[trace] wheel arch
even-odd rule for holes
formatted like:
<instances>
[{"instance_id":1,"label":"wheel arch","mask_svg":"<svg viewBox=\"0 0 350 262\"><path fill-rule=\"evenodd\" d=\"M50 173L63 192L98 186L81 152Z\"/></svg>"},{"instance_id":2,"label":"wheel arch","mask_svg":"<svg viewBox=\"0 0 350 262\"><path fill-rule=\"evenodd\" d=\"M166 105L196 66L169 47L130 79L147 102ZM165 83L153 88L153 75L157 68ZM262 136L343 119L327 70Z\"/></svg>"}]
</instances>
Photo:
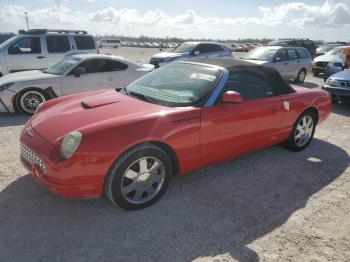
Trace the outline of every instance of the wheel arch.
<instances>
[{"instance_id":1,"label":"wheel arch","mask_svg":"<svg viewBox=\"0 0 350 262\"><path fill-rule=\"evenodd\" d=\"M318 110L315 106L311 106L305 109L305 110L300 113L298 117L299 117L306 112L309 111L313 112L314 116L315 114L316 120L316 125L318 122L319 118L319 114Z\"/></svg>"},{"instance_id":2,"label":"wheel arch","mask_svg":"<svg viewBox=\"0 0 350 262\"><path fill-rule=\"evenodd\" d=\"M161 141L153 140L148 140L150 141L146 141L140 142L131 146L127 148L116 157L112 163L110 167L110 168L121 158L130 151L137 147L148 144L159 147L161 149L168 155L171 161L172 165L174 169L173 175L177 174L179 170L179 163L177 155L175 150L168 144Z\"/></svg>"},{"instance_id":3,"label":"wheel arch","mask_svg":"<svg viewBox=\"0 0 350 262\"><path fill-rule=\"evenodd\" d=\"M42 91L46 94L49 99L48 100L58 97L57 95L52 88L52 86L46 87L48 88L43 88L35 86L29 86L31 87L26 87L20 90L13 96L12 101L13 107L15 112L19 112L19 110L16 103L17 97L19 94L31 89L38 89Z\"/></svg>"}]
</instances>

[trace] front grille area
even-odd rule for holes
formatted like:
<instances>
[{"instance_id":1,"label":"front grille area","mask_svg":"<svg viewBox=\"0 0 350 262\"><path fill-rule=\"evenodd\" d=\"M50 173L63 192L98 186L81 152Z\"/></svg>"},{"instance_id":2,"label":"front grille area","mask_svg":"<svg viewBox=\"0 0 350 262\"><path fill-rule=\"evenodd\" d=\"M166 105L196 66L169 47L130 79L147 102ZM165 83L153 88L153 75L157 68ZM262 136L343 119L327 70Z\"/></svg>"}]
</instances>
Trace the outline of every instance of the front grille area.
<instances>
[{"instance_id":1,"label":"front grille area","mask_svg":"<svg viewBox=\"0 0 350 262\"><path fill-rule=\"evenodd\" d=\"M317 66L322 68L326 68L326 67L328 63L329 62L316 62L316 64Z\"/></svg>"},{"instance_id":2,"label":"front grille area","mask_svg":"<svg viewBox=\"0 0 350 262\"><path fill-rule=\"evenodd\" d=\"M350 82L346 81L342 81L341 84L342 87L345 87L350 88Z\"/></svg>"},{"instance_id":3,"label":"front grille area","mask_svg":"<svg viewBox=\"0 0 350 262\"><path fill-rule=\"evenodd\" d=\"M42 160L32 151L26 146L24 144L20 144L21 157L31 165L31 166L38 165L44 174L46 174L46 169L44 164Z\"/></svg>"}]
</instances>

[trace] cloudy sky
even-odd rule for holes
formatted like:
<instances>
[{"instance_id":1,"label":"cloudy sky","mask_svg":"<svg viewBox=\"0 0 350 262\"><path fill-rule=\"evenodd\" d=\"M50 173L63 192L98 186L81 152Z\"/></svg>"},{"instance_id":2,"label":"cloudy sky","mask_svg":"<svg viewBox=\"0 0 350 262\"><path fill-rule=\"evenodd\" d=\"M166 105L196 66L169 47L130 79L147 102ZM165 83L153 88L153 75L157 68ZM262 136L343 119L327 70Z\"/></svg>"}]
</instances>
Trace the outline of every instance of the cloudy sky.
<instances>
[{"instance_id":1,"label":"cloudy sky","mask_svg":"<svg viewBox=\"0 0 350 262\"><path fill-rule=\"evenodd\" d=\"M232 39L254 37L259 38L306 37L314 39L350 41L350 0L311 0L300 2L295 2L283 0L248 0L242 1L220 0L213 1L193 0L151 0L145 1L135 0L0 0L0 32L14 32L21 28L25 28L24 11L29 12L30 28L83 29L94 34L112 34L137 36L142 35L165 37L166 36L174 36L186 38L199 38Z\"/></svg>"}]
</instances>

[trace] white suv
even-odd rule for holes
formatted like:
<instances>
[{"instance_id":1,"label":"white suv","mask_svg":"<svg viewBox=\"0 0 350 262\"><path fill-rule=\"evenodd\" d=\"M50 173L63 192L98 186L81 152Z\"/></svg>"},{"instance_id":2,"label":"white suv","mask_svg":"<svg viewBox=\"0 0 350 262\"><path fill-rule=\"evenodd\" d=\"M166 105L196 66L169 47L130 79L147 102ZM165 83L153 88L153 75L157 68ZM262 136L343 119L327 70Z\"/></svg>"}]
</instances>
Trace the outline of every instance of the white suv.
<instances>
[{"instance_id":1,"label":"white suv","mask_svg":"<svg viewBox=\"0 0 350 262\"><path fill-rule=\"evenodd\" d=\"M85 53L98 53L97 45L93 36L84 31L60 30L34 29L26 32L24 31L20 32L20 34L13 37L4 42L0 46L0 76L14 72L37 69L46 69L57 63L65 58L74 54Z\"/></svg>"}]
</instances>

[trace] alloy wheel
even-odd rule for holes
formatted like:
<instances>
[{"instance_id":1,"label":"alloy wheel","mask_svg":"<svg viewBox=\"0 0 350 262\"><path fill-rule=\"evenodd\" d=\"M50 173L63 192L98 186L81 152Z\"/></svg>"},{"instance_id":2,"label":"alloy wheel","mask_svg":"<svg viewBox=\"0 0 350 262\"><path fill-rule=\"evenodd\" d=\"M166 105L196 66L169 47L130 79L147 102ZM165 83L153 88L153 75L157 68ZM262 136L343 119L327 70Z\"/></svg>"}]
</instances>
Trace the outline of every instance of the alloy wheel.
<instances>
[{"instance_id":1,"label":"alloy wheel","mask_svg":"<svg viewBox=\"0 0 350 262\"><path fill-rule=\"evenodd\" d=\"M28 91L21 96L20 101L21 108L27 112L31 114L33 114L39 104L45 101L45 96L41 93L37 91L31 90L32 91Z\"/></svg>"},{"instance_id":2,"label":"alloy wheel","mask_svg":"<svg viewBox=\"0 0 350 262\"><path fill-rule=\"evenodd\" d=\"M158 159L154 157L144 157L137 160L130 165L125 171L121 181L121 193L124 199L130 203L135 204L142 204L146 203L156 196L161 189L164 183L165 177L165 168L162 162Z\"/></svg>"},{"instance_id":3,"label":"alloy wheel","mask_svg":"<svg viewBox=\"0 0 350 262\"><path fill-rule=\"evenodd\" d=\"M308 143L312 136L314 123L313 124L313 120L311 116L305 115L307 116L302 117L298 124L296 129L295 130L295 134L294 136L295 142L298 147L302 147L306 145Z\"/></svg>"}]
</instances>

